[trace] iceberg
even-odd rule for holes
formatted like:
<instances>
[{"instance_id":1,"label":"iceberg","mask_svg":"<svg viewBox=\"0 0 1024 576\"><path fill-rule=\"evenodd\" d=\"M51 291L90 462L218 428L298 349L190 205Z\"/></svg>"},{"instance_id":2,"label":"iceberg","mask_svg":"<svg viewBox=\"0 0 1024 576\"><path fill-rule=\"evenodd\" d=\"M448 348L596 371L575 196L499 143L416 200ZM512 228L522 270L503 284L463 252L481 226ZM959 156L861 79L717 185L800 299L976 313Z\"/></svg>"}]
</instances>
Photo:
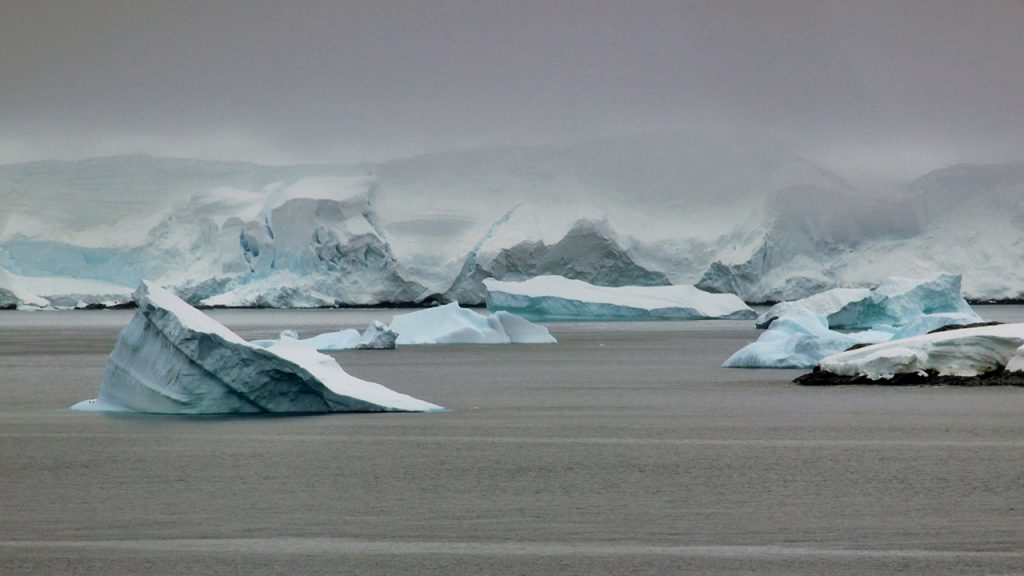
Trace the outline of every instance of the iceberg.
<instances>
[{"instance_id":1,"label":"iceberg","mask_svg":"<svg viewBox=\"0 0 1024 576\"><path fill-rule=\"evenodd\" d=\"M785 317L793 313L802 310L825 316L827 324L828 317L838 312L849 303L862 300L870 296L872 290L865 288L834 288L797 300L778 303L759 315L755 321L755 326L760 329L768 328L774 320Z\"/></svg>"},{"instance_id":2,"label":"iceberg","mask_svg":"<svg viewBox=\"0 0 1024 576\"><path fill-rule=\"evenodd\" d=\"M380 321L374 321L361 335L356 329L345 329L334 332L325 333L306 339L300 339L299 343L313 349L335 351L336 350L371 349L395 349L397 334Z\"/></svg>"},{"instance_id":3,"label":"iceberg","mask_svg":"<svg viewBox=\"0 0 1024 576\"><path fill-rule=\"evenodd\" d=\"M902 326L924 315L952 313L959 315L957 323L969 323L981 321L961 295L961 275L939 273L925 279L889 278L873 290L853 288L839 288L826 291L803 299L777 304L759 316L756 321L757 328L766 328L777 318L783 317L793 310L803 308L826 316L831 329L865 329L883 325Z\"/></svg>"},{"instance_id":4,"label":"iceberg","mask_svg":"<svg viewBox=\"0 0 1024 576\"><path fill-rule=\"evenodd\" d=\"M978 319L976 314L950 313L927 314L916 317L907 324L898 328L887 325L880 325L868 330L853 332L842 332L830 329L826 316L804 308L797 308L774 320L765 332L754 342L742 348L725 361L722 367L741 368L810 368L829 355L847 350L853 346L911 337L927 333L944 327L976 324Z\"/></svg>"},{"instance_id":5,"label":"iceberg","mask_svg":"<svg viewBox=\"0 0 1024 576\"><path fill-rule=\"evenodd\" d=\"M483 281L487 290L486 301L489 309L512 312L525 318L551 320L673 320L706 319L737 319L754 318L757 314L736 296L731 294L711 294L690 286L634 286L612 287L596 286L582 281L556 276L540 276L521 282L512 282L487 279Z\"/></svg>"},{"instance_id":6,"label":"iceberg","mask_svg":"<svg viewBox=\"0 0 1024 576\"><path fill-rule=\"evenodd\" d=\"M828 356L821 360L813 372L798 379L798 383L815 385L843 383L949 383L968 384L987 383L977 379L995 376L988 383L1024 385L1024 324L1016 323L949 330L877 344Z\"/></svg>"},{"instance_id":7,"label":"iceberg","mask_svg":"<svg viewBox=\"0 0 1024 576\"><path fill-rule=\"evenodd\" d=\"M824 315L805 308L799 308L776 320L756 341L745 346L724 362L723 367L736 368L809 368L825 357L859 344L884 342L892 338L892 333L878 330L870 330L848 334L829 329L828 322Z\"/></svg>"},{"instance_id":8,"label":"iceberg","mask_svg":"<svg viewBox=\"0 0 1024 576\"><path fill-rule=\"evenodd\" d=\"M897 278L888 279L875 289L841 288L829 290L800 300L778 304L759 316L756 322L757 327L767 329L756 341L742 348L725 361L723 367L760 368L809 368L817 364L821 359L859 344L871 344L921 335L946 326L974 324L983 321L960 295L960 276L941 273L924 280ZM861 331L840 332L839 330L865 329Z\"/></svg>"},{"instance_id":9,"label":"iceberg","mask_svg":"<svg viewBox=\"0 0 1024 576\"><path fill-rule=\"evenodd\" d=\"M246 341L226 327L189 305L167 290L143 281L133 295L139 307L131 322L121 333L106 366L98 398L75 404L74 410L123 410L149 413L180 414L277 413L437 411L440 407L349 375L330 357L286 337L262 347Z\"/></svg>"},{"instance_id":10,"label":"iceberg","mask_svg":"<svg viewBox=\"0 0 1024 576\"><path fill-rule=\"evenodd\" d=\"M373 321L362 334L357 349L374 349L379 350L394 349L396 346L398 334L382 322L378 321Z\"/></svg>"},{"instance_id":11,"label":"iceberg","mask_svg":"<svg viewBox=\"0 0 1024 576\"><path fill-rule=\"evenodd\" d=\"M396 345L465 344L513 344L534 343L538 344L557 343L544 326L535 324L508 312L500 311L485 316L468 309L462 308L455 302L445 305L395 316L388 328L397 334Z\"/></svg>"},{"instance_id":12,"label":"iceberg","mask_svg":"<svg viewBox=\"0 0 1024 576\"><path fill-rule=\"evenodd\" d=\"M868 328L882 324L901 326L922 315L941 313L953 313L969 316L976 322L981 321L961 295L961 275L939 273L931 277L921 280L895 277L887 280L873 290L867 298L851 302L829 317L830 327L847 329Z\"/></svg>"}]
</instances>

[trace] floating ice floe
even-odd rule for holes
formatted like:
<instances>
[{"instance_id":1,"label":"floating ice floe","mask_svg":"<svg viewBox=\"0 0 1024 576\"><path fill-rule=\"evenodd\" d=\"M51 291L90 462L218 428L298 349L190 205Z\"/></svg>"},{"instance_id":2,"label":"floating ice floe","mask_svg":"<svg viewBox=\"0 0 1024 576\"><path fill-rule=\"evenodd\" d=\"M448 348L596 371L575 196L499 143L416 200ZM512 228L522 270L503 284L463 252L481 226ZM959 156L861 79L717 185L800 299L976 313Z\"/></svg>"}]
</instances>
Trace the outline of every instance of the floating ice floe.
<instances>
[{"instance_id":1,"label":"floating ice floe","mask_svg":"<svg viewBox=\"0 0 1024 576\"><path fill-rule=\"evenodd\" d=\"M525 318L552 320L641 320L734 319L754 318L757 314L736 296L731 294L712 294L690 286L640 286L604 287L558 276L540 276L521 282L512 282L487 279L483 281L487 291L486 298L488 309L512 312Z\"/></svg>"},{"instance_id":2,"label":"floating ice floe","mask_svg":"<svg viewBox=\"0 0 1024 576\"><path fill-rule=\"evenodd\" d=\"M82 410L117 410L169 414L205 414L287 412L295 413L342 412L433 411L440 407L349 375L330 357L308 347L291 338L282 338L265 347L252 344L168 291L143 281L134 296L139 308L129 325L122 331L107 363L98 399L81 402L72 408Z\"/></svg>"},{"instance_id":3,"label":"floating ice floe","mask_svg":"<svg viewBox=\"0 0 1024 576\"><path fill-rule=\"evenodd\" d=\"M532 323L511 313L500 311L485 315L460 307L456 302L444 305L395 316L389 328L398 335L396 342L399 346L431 344L490 344L555 343L555 339L544 326Z\"/></svg>"},{"instance_id":4,"label":"floating ice floe","mask_svg":"<svg viewBox=\"0 0 1024 576\"><path fill-rule=\"evenodd\" d=\"M975 322L982 320L973 311L961 295L961 275L939 273L927 279L890 278L873 290L857 288L839 288L825 291L803 299L777 304L756 319L757 328L766 328L776 319L787 315L790 311L803 308L826 316L830 329L866 329L883 325L902 326L925 314L953 313L973 316Z\"/></svg>"},{"instance_id":5,"label":"floating ice floe","mask_svg":"<svg viewBox=\"0 0 1024 576\"><path fill-rule=\"evenodd\" d=\"M988 383L1024 385L1024 324L1018 323L957 329L892 341L831 355L821 360L814 373L801 377L798 382L809 384L827 384L869 382L922 383L987 383L978 379L990 379Z\"/></svg>"}]
</instances>

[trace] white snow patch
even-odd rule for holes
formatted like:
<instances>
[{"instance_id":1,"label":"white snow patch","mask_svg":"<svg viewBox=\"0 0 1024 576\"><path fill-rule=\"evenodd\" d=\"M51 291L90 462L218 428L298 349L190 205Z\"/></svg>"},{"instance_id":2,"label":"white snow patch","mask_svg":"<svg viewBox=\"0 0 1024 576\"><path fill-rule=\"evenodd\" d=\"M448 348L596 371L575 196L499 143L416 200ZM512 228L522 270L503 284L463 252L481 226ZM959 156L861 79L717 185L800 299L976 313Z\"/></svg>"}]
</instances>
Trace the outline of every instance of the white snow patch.
<instances>
[{"instance_id":1,"label":"white snow patch","mask_svg":"<svg viewBox=\"0 0 1024 576\"><path fill-rule=\"evenodd\" d=\"M752 318L756 313L733 294L712 294L690 286L635 286L613 287L596 286L582 281L556 276L539 276L522 282L510 282L487 279L483 282L487 290L487 305L489 309L508 311L529 318L588 320L603 319L643 320L650 319Z\"/></svg>"},{"instance_id":2,"label":"white snow patch","mask_svg":"<svg viewBox=\"0 0 1024 576\"><path fill-rule=\"evenodd\" d=\"M1024 342L1024 324L1018 323L946 331L887 342L828 356L819 362L820 369L841 376L861 376L874 380L891 378L897 374L918 373L933 371L940 375L961 376L976 376L1002 368L1017 372L1024 369L1024 353L1020 350Z\"/></svg>"}]
</instances>

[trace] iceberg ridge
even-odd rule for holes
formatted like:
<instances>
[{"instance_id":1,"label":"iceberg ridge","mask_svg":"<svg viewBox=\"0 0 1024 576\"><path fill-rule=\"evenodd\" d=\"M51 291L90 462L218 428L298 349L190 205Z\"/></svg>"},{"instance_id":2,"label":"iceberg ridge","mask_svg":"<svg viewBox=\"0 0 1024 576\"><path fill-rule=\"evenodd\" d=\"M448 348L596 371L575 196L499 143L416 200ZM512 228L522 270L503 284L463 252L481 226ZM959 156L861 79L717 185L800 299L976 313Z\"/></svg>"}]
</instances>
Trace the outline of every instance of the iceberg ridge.
<instances>
[{"instance_id":1,"label":"iceberg ridge","mask_svg":"<svg viewBox=\"0 0 1024 576\"><path fill-rule=\"evenodd\" d=\"M166 414L208 414L286 412L296 413L339 412L434 411L440 407L348 375L332 358L300 344L292 338L280 338L264 348L246 341L215 320L192 307L167 290L143 281L135 293L138 310L129 325L122 331L107 363L97 401L79 403L74 408L100 410L119 408L131 411Z\"/></svg>"}]
</instances>

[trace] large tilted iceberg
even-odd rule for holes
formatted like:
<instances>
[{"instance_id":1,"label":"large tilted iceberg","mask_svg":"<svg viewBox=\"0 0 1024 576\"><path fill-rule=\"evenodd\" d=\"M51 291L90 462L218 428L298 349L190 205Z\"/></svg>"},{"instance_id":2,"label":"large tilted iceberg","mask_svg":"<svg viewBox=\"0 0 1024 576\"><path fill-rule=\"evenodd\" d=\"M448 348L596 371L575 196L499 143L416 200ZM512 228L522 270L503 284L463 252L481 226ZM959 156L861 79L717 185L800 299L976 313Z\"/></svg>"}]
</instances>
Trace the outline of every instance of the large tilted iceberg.
<instances>
[{"instance_id":1,"label":"large tilted iceberg","mask_svg":"<svg viewBox=\"0 0 1024 576\"><path fill-rule=\"evenodd\" d=\"M876 343L920 335L946 326L978 323L982 320L959 294L960 276L940 274L924 280L891 278L874 290L860 289L833 289L801 300L777 304L758 318L758 327L769 327L756 341L742 348L725 361L723 367L742 368L809 368L825 357L859 344ZM867 328L856 332L839 332L845 328Z\"/></svg>"},{"instance_id":2,"label":"large tilted iceberg","mask_svg":"<svg viewBox=\"0 0 1024 576\"><path fill-rule=\"evenodd\" d=\"M426 344L498 344L521 343L556 343L555 339L544 326L532 323L511 313L500 311L484 316L471 310L462 308L456 302L446 305L395 316L388 327L399 335L396 342L399 346Z\"/></svg>"},{"instance_id":3,"label":"large tilted iceberg","mask_svg":"<svg viewBox=\"0 0 1024 576\"><path fill-rule=\"evenodd\" d=\"M530 319L561 320L642 320L735 319L755 318L755 312L733 294L711 294L690 286L634 286L612 287L596 286L582 281L556 276L538 276L522 282L511 282L488 279L483 281L487 290L486 301L489 309L510 312Z\"/></svg>"},{"instance_id":4,"label":"large tilted iceberg","mask_svg":"<svg viewBox=\"0 0 1024 576\"><path fill-rule=\"evenodd\" d=\"M83 410L120 410L167 414L207 414L285 412L298 413L343 412L432 411L440 407L348 375L332 358L288 338L282 338L265 348L246 341L221 324L187 304L169 291L143 281L134 294L139 309L130 323L121 333L107 364L98 398L77 404L73 408Z\"/></svg>"},{"instance_id":5,"label":"large tilted iceberg","mask_svg":"<svg viewBox=\"0 0 1024 576\"><path fill-rule=\"evenodd\" d=\"M829 356L823 359L813 373L800 378L799 382L807 384L863 383L873 382L884 383L939 383L982 384L988 383L1024 385L1024 324L1019 323L958 329L923 335L874 345Z\"/></svg>"}]
</instances>

